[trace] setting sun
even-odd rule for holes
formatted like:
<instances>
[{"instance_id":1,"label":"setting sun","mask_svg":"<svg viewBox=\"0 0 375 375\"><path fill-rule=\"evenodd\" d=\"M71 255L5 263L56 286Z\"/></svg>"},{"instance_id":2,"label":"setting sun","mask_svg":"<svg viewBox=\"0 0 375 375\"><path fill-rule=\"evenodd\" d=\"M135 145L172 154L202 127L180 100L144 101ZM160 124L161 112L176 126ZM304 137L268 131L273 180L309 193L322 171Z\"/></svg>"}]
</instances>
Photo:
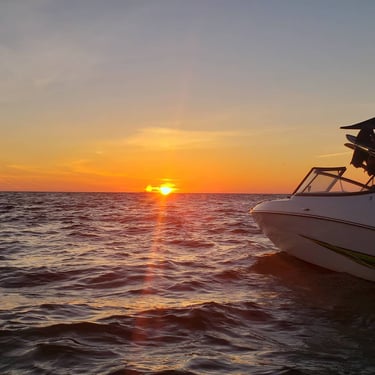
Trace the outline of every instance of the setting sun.
<instances>
[{"instance_id":1,"label":"setting sun","mask_svg":"<svg viewBox=\"0 0 375 375\"><path fill-rule=\"evenodd\" d=\"M158 186L156 186L148 185L145 190L148 192L154 192L162 194L162 195L166 196L170 194L176 190L174 186L174 184L169 183L165 183Z\"/></svg>"},{"instance_id":2,"label":"setting sun","mask_svg":"<svg viewBox=\"0 0 375 375\"><path fill-rule=\"evenodd\" d=\"M161 194L164 195L168 195L173 191L172 187L171 187L167 185L161 185L159 189Z\"/></svg>"}]
</instances>

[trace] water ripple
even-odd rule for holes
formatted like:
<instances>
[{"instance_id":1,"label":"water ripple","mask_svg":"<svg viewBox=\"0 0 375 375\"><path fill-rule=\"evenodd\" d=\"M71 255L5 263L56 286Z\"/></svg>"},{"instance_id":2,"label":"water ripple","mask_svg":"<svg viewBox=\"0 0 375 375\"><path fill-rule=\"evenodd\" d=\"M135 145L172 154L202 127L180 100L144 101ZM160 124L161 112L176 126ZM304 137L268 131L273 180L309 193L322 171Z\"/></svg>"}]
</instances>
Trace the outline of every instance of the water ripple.
<instances>
[{"instance_id":1,"label":"water ripple","mask_svg":"<svg viewBox=\"0 0 375 375\"><path fill-rule=\"evenodd\" d=\"M166 198L151 194L61 193L0 193L0 291L1 295L0 318L0 374L68 374L127 375L276 374L344 374L375 374L375 347L372 334L375 328L375 288L373 284L311 266L279 252L261 233L248 212L249 208L267 197L258 195L176 194Z\"/></svg>"}]
</instances>

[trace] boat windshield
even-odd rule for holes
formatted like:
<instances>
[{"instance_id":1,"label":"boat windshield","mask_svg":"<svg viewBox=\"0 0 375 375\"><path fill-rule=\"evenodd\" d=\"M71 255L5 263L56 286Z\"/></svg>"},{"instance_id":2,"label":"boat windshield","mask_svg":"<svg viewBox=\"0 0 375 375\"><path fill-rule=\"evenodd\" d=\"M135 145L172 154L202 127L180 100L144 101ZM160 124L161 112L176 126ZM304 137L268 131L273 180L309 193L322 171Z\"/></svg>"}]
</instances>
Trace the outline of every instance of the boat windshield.
<instances>
[{"instance_id":1,"label":"boat windshield","mask_svg":"<svg viewBox=\"0 0 375 375\"><path fill-rule=\"evenodd\" d=\"M369 183L365 184L343 177L344 172L346 171L346 167L323 168L313 167L294 192L293 195L317 195L336 194L359 193L367 192L372 190L372 184L370 187Z\"/></svg>"}]
</instances>

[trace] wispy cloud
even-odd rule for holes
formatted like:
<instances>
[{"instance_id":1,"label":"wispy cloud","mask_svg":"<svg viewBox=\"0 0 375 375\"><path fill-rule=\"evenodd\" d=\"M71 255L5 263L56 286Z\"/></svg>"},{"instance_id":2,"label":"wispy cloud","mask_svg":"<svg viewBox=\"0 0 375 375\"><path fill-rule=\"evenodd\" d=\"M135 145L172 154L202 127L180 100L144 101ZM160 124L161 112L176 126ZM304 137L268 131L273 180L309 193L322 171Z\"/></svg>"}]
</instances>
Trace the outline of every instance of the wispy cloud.
<instances>
[{"instance_id":1,"label":"wispy cloud","mask_svg":"<svg viewBox=\"0 0 375 375\"><path fill-rule=\"evenodd\" d=\"M211 147L221 144L230 137L234 137L239 134L235 131L228 131L186 130L161 127L147 127L139 130L136 134L125 139L121 142L130 146L155 150L193 149Z\"/></svg>"},{"instance_id":2,"label":"wispy cloud","mask_svg":"<svg viewBox=\"0 0 375 375\"><path fill-rule=\"evenodd\" d=\"M331 158L341 156L345 156L351 154L351 152L349 151L344 151L346 152L333 153L317 155L317 158Z\"/></svg>"}]
</instances>

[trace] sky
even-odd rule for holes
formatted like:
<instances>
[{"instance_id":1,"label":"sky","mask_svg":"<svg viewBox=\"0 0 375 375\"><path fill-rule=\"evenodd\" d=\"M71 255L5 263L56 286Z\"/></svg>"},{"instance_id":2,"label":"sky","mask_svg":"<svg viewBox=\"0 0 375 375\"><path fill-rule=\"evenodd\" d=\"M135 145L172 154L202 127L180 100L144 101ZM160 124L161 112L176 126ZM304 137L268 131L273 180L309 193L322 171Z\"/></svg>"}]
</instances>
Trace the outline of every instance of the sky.
<instances>
[{"instance_id":1,"label":"sky","mask_svg":"<svg viewBox=\"0 0 375 375\"><path fill-rule=\"evenodd\" d=\"M0 0L0 191L114 191L137 192L166 182L174 185L179 192L252 193L290 193L312 166L340 166L349 164L352 152L344 147L346 132L338 128L374 117L375 81L375 2L371 0L133 0ZM352 168L355 175L364 175Z\"/></svg>"}]
</instances>

